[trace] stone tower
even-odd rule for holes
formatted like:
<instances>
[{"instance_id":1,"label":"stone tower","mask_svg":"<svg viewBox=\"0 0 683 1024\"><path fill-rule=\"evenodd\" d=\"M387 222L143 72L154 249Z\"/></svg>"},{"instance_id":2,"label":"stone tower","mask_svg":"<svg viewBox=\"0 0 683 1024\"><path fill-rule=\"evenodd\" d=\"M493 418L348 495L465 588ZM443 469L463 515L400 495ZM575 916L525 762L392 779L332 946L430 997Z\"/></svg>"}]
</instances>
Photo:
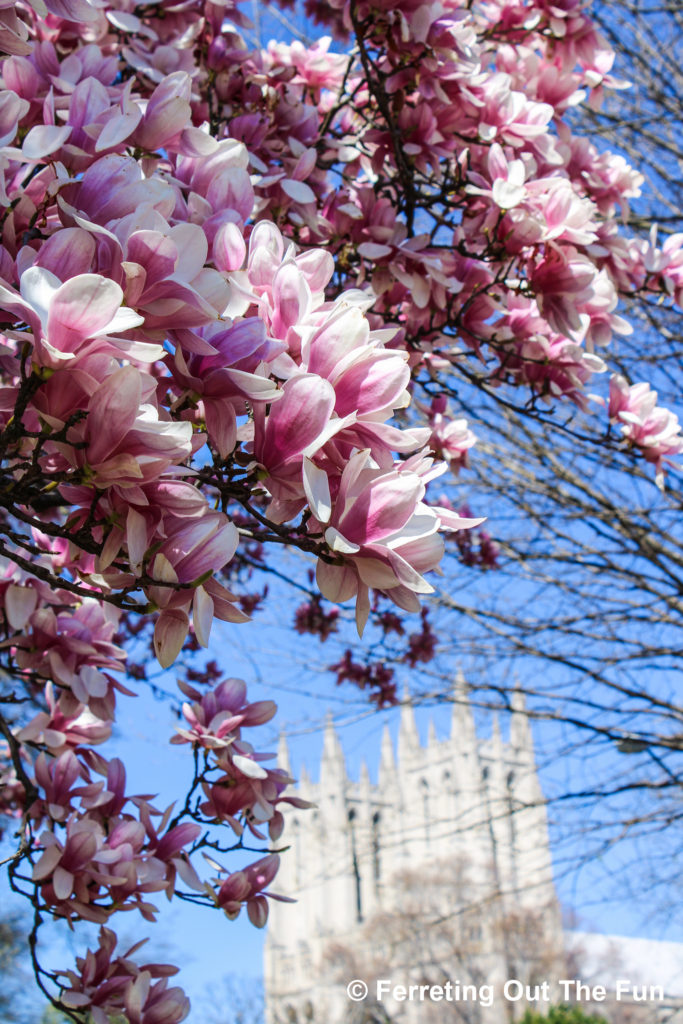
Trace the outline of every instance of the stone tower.
<instances>
[{"instance_id":1,"label":"stone tower","mask_svg":"<svg viewBox=\"0 0 683 1024\"><path fill-rule=\"evenodd\" d=\"M450 738L439 742L431 722L427 747L421 746L410 700L403 702L396 756L388 729L383 735L378 783L372 784L364 764L358 782L349 780L342 748L330 717L327 722L318 784L313 784L302 770L297 794L317 805L316 811L289 811L285 836L291 847L283 858L275 891L298 899L297 907L271 902L265 954L266 1024L309 1021L331 1024L393 1019L407 1022L432 1020L423 1005L402 1005L397 1016L386 1008L372 1016L373 978L395 978L397 983L448 977L464 984L502 985L510 976L527 982L557 975L562 956L561 922L552 877L545 806L537 776L531 733L521 692L514 695L509 741L504 742L496 719L489 740L478 739L464 681L460 675L454 687ZM466 1003L437 1004L434 1019L484 1024L514 1019L514 1008L480 1005L487 999L473 998ZM356 977L368 982L371 996L360 1007L346 998L345 985ZM288 750L282 739L279 764L288 768Z\"/></svg>"}]
</instances>

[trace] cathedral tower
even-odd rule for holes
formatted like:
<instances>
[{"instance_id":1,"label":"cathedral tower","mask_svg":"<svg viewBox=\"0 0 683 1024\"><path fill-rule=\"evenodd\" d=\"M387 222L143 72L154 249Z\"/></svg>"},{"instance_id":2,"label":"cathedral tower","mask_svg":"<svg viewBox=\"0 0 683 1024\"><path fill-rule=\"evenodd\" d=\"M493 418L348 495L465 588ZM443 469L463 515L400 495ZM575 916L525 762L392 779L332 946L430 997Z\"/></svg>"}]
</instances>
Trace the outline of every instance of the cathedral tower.
<instances>
[{"instance_id":1,"label":"cathedral tower","mask_svg":"<svg viewBox=\"0 0 683 1024\"><path fill-rule=\"evenodd\" d=\"M296 908L271 901L265 956L266 1024L304 1021L339 1024L373 1019L367 1003L360 1013L344 992L348 981L376 972L426 978L442 976L502 985L508 977L537 976L561 960L562 938L558 906L553 883L545 807L536 771L531 732L521 692L514 695L509 740L505 742L495 719L490 739L478 738L465 684L460 674L454 686L451 736L440 741L431 722L427 746L421 746L412 704L406 695L403 702L396 755L388 728L383 734L377 784L372 784L365 764L356 783L348 777L343 751L330 716L327 721L318 783L312 784L303 774L296 793L318 805L314 811L289 810L285 836L292 847L283 857L276 890L299 900ZM443 1007L436 1019L481 1024L509 1019L507 1013L469 1004L459 1017L457 1007ZM403 1009L402 1021L430 1020L422 1006ZM279 763L289 763L284 740Z\"/></svg>"}]
</instances>

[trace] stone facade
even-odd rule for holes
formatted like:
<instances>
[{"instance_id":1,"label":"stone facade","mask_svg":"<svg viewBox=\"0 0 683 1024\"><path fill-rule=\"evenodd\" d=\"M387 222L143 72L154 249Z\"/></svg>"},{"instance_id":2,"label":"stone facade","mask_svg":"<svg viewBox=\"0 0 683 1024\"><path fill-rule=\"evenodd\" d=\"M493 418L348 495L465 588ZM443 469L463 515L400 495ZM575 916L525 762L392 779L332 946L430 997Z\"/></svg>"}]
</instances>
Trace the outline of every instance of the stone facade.
<instances>
[{"instance_id":1,"label":"stone facade","mask_svg":"<svg viewBox=\"0 0 683 1024\"><path fill-rule=\"evenodd\" d=\"M265 956L266 1024L307 1021L334 1024L376 1021L461 1021L465 1024L499 1024L516 1016L514 1004L486 1006L485 984L500 987L508 977L527 983L562 975L562 931L552 875L545 806L537 775L531 734L521 694L515 695L508 741L504 742L496 720L490 739L478 739L463 678L455 682L450 738L439 741L431 723L427 745L421 746L410 701L403 702L396 757L388 730L384 732L378 781L373 784L364 765L358 782L348 778L343 751L331 720L326 725L319 783L312 783L302 771L297 794L316 803L316 811L289 811L285 836L291 848L283 858L276 891L298 899L297 909L271 901ZM391 978L396 984L458 982L469 998L437 1003L372 1001L377 978ZM354 978L367 982L369 998L356 1005L345 995L346 984ZM288 766L287 747L283 740L279 763Z\"/></svg>"}]
</instances>

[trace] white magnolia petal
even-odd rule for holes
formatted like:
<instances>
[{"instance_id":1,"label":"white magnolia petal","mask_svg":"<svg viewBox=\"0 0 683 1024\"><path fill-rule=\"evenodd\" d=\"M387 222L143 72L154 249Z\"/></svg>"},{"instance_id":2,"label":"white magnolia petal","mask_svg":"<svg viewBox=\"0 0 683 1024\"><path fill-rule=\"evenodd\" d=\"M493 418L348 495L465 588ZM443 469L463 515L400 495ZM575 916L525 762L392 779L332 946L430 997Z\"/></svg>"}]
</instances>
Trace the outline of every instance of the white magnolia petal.
<instances>
[{"instance_id":1,"label":"white magnolia petal","mask_svg":"<svg viewBox=\"0 0 683 1024\"><path fill-rule=\"evenodd\" d=\"M31 587L27 587L11 584L5 593L5 610L9 624L14 631L23 629L37 605L37 591Z\"/></svg>"},{"instance_id":2,"label":"white magnolia petal","mask_svg":"<svg viewBox=\"0 0 683 1024\"><path fill-rule=\"evenodd\" d=\"M31 266L21 275L20 286L21 297L35 310L45 330L46 327L50 304L55 293L63 284L53 273L42 267Z\"/></svg>"},{"instance_id":3,"label":"white magnolia petal","mask_svg":"<svg viewBox=\"0 0 683 1024\"><path fill-rule=\"evenodd\" d=\"M233 765L243 774L250 778L261 779L267 778L268 774L266 770L261 765L249 758L239 754L235 754L232 759Z\"/></svg>"},{"instance_id":4,"label":"white magnolia petal","mask_svg":"<svg viewBox=\"0 0 683 1024\"><path fill-rule=\"evenodd\" d=\"M209 639L214 612L214 602L203 586L200 586L196 589L193 601L193 623L195 635L199 644L203 647L208 647Z\"/></svg>"},{"instance_id":5,"label":"white magnolia petal","mask_svg":"<svg viewBox=\"0 0 683 1024\"><path fill-rule=\"evenodd\" d=\"M328 478L326 473L312 462L309 458L304 458L303 467L303 485L308 502L315 517L321 524L329 521L332 510L332 505Z\"/></svg>"},{"instance_id":6,"label":"white magnolia petal","mask_svg":"<svg viewBox=\"0 0 683 1024\"><path fill-rule=\"evenodd\" d=\"M304 203L310 203L315 202L315 194L311 188L304 182L286 178L279 182L282 188L290 198L297 202Z\"/></svg>"},{"instance_id":7,"label":"white magnolia petal","mask_svg":"<svg viewBox=\"0 0 683 1024\"><path fill-rule=\"evenodd\" d=\"M355 554L360 550L360 546L347 540L335 527L329 527L325 533L325 540L331 550L336 551L342 554Z\"/></svg>"},{"instance_id":8,"label":"white magnolia petal","mask_svg":"<svg viewBox=\"0 0 683 1024\"><path fill-rule=\"evenodd\" d=\"M22 155L28 160L39 160L51 154L57 150L66 142L72 131L71 126L41 125L36 125L27 133L22 146Z\"/></svg>"}]
</instances>

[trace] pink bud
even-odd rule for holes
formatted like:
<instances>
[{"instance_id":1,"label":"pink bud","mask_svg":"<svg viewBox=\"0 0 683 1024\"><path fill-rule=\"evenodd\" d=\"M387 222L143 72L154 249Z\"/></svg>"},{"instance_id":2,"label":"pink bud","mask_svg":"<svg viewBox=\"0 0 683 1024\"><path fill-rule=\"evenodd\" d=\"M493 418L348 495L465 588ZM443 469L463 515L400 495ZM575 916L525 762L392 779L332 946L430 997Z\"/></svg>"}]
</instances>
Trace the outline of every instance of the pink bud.
<instances>
[{"instance_id":1,"label":"pink bud","mask_svg":"<svg viewBox=\"0 0 683 1024\"><path fill-rule=\"evenodd\" d=\"M229 222L222 225L217 232L213 244L213 257L215 265L218 269L226 273L238 270L242 267L246 254L246 245L241 232L237 224Z\"/></svg>"}]
</instances>

